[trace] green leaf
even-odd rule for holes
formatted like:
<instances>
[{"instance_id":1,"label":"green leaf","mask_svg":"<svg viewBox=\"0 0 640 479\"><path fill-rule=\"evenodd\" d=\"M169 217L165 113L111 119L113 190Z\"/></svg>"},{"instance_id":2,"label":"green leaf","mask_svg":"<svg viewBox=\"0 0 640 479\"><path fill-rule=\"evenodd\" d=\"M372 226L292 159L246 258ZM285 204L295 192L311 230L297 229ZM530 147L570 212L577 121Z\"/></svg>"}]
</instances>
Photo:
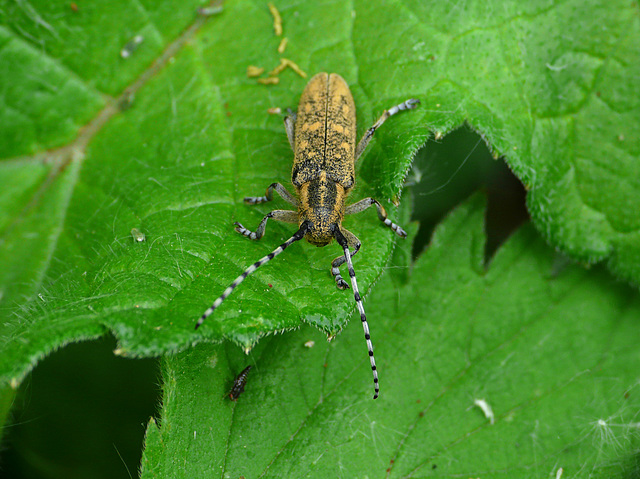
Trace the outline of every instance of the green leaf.
<instances>
[{"instance_id":1,"label":"green leaf","mask_svg":"<svg viewBox=\"0 0 640 479\"><path fill-rule=\"evenodd\" d=\"M291 235L288 225L269 224L267 237L255 245L233 233L233 221L254 226L270 208L243 206L242 196L259 194L271 181L288 181L292 156L279 117L267 114L269 107L294 107L307 80L286 69L278 86L266 86L246 77L247 65L275 67L280 61L270 13L264 2L232 1L218 17L197 16L200 0L129 3L121 1L81 3L76 11L69 2L4 2L0 8L0 159L0 315L0 382L17 384L39 357L68 342L114 332L122 355L157 355L207 340L229 339L248 348L264 335L310 323L331 335L340 331L354 307L351 297L335 289L328 273L329 262L340 252L333 248L316 249L299 243L251 278L195 333L192 325L205 308L245 268ZM530 188L529 203L535 225L554 246L588 262L608 258L617 274L640 284L638 135L638 14L633 4L621 1L595 3L586 8L579 2L478 2L454 9L448 3L392 2L279 3L289 44L284 54L308 73L337 70L349 81L358 106L360 135L387 106L413 96L423 101L420 110L393 117L380 131L362 164L356 199L373 193L383 201L397 198L412 155L431 130L443 134L467 120ZM381 274L396 241L369 212L346 222L365 245L355 261L359 279L365 291ZM121 49L139 34L144 40L128 59L122 58ZM146 242L134 243L130 234L133 227L145 232Z\"/></svg>"},{"instance_id":2,"label":"green leaf","mask_svg":"<svg viewBox=\"0 0 640 479\"><path fill-rule=\"evenodd\" d=\"M329 273L331 261L341 253L338 247L316 248L301 242L247 280L196 333L193 326L201 314L243 270L291 236L295 227L270 221L265 238L254 243L233 232L234 220L254 229L269 209L284 207L284 201L253 207L242 204L243 196L260 195L272 181L289 182L293 157L280 116L268 114L269 107L295 107L307 80L287 69L278 86L266 86L246 77L247 65L277 66L280 57L268 7L243 1L226 6L223 14L209 18L197 15L198 0L132 8L128 5L79 5L77 12L65 3L17 4L4 8L4 48L10 67L1 83L15 82L11 100L17 105L30 104L31 140L10 142L1 152L0 179L11 187L1 195L0 292L0 382L16 385L39 358L65 343L114 332L120 355L156 355L185 348L200 341L229 339L249 349L261 336L310 323L332 336L341 330L355 306L353 296L337 290ZM287 55L310 74L321 70L338 71L353 85L360 111L361 133L374 121L370 103L358 87L354 54L334 45L350 41L344 26L352 23L349 7L335 5L328 8L329 19L342 18L340 24L326 24L326 51L316 58L317 46L307 46L305 23L289 21ZM394 248L395 234L381 226L373 210L344 222L364 243L355 263L363 295L381 274ZM406 145L391 140L389 162L400 166ZM353 195L354 200L373 194L373 185L361 179ZM144 39L128 58L121 58L121 49L138 34ZM11 110L0 109L0 125L12 125ZM134 242L130 231L135 227L146 235L145 242ZM381 95L388 106L397 103L396 92ZM384 128L402 128L404 113ZM393 219L397 208L381 198ZM416 146L426 138L425 130L412 141ZM24 79L7 76L13 70L24 73ZM35 69L48 67L31 77L28 67ZM51 110L51 118L31 113ZM237 36L248 27L255 34ZM33 95L45 83L43 94Z\"/></svg>"},{"instance_id":3,"label":"green leaf","mask_svg":"<svg viewBox=\"0 0 640 479\"><path fill-rule=\"evenodd\" d=\"M496 156L502 155L529 191L528 206L535 225L548 241L578 260L592 262L606 259L615 274L640 285L640 137L636 134L640 126L640 22L636 4L621 0L610 2L506 2L467 2L459 9L446 2L382 2L357 10L353 33L361 81L370 98L376 98L377 92L392 90L399 84L423 100L424 121L439 137L466 121L484 137ZM403 178L387 171L381 150L376 148L375 158L362 174L369 180L382 176L393 180L382 182L384 194L396 194ZM399 61L391 74L382 74L378 63L391 56ZM414 133L409 127L400 138L410 138ZM372 47L372 30L378 47ZM381 132L380 138L397 132Z\"/></svg>"},{"instance_id":4,"label":"green leaf","mask_svg":"<svg viewBox=\"0 0 640 479\"><path fill-rule=\"evenodd\" d=\"M600 267L590 271L568 264L543 243L531 226L522 227L499 251L486 271L476 269L483 230L484 205L478 196L454 212L437 230L430 248L416 261L409 284L397 290L388 275L377 285L366 304L379 368L382 395L373 402L370 372L360 325L354 320L331 344L310 327L266 339L247 357L230 345L203 345L163 359L164 395L161 419L149 423L141 477L368 477L407 477L539 478L544 477L635 477L640 440L637 412L640 406L640 390L638 386L640 297L636 291L611 280ZM235 377L246 365L252 365L244 393L235 403L225 397ZM473 401L482 400L492 408L493 423Z\"/></svg>"}]
</instances>

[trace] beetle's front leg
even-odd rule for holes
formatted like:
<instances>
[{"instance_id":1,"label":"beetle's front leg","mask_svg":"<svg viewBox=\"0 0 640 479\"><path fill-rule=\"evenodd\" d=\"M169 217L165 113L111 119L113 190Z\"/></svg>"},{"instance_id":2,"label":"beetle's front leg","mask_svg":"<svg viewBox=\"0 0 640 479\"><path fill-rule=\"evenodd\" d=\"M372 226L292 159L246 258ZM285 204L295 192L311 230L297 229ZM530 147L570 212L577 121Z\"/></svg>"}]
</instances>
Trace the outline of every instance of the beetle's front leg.
<instances>
[{"instance_id":1,"label":"beetle's front leg","mask_svg":"<svg viewBox=\"0 0 640 479\"><path fill-rule=\"evenodd\" d=\"M267 222L271 217L275 220L290 223L298 223L298 214L296 211L284 210L273 210L265 216L258 226L257 230L253 232L247 229L241 224L238 222L234 223L236 227L235 230L239 233L253 240L259 240L264 234Z\"/></svg>"}]
</instances>

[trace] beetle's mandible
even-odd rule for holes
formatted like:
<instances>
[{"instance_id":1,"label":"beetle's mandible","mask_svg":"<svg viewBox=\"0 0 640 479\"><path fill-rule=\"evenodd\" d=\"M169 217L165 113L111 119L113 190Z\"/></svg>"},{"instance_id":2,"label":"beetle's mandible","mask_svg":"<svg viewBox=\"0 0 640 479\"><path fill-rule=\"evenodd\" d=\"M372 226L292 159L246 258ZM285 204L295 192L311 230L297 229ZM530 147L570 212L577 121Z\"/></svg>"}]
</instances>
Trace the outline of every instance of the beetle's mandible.
<instances>
[{"instance_id":1,"label":"beetle's mandible","mask_svg":"<svg viewBox=\"0 0 640 479\"><path fill-rule=\"evenodd\" d=\"M401 237L406 237L406 232L399 226L389 220L383 206L373 198L367 198L345 207L346 198L355 185L355 164L369 143L376 130L391 116L401 111L415 108L420 102L415 99L410 99L383 112L379 119L370 127L356 146L356 113L354 100L347 84L339 74L319 73L310 80L301 96L297 113L290 113L284 120L287 136L295 155L292 172L292 182L298 195L292 195L281 183L273 183L268 186L265 196L244 198L246 204L256 204L272 201L274 190L297 210L273 210L265 216L254 233L236 222L236 231L254 240L260 239L264 234L268 219L298 224L299 228L294 235L268 255L262 258L245 270L204 313L196 324L196 330L246 277L281 253L294 242L306 237L309 242L317 246L325 246L335 238L344 252L331 263L331 272L339 289L349 288L338 268L346 262L352 288L363 326L374 379L375 392L374 399L379 396L379 382L367 320L357 284L352 258L359 251L361 244L357 237L342 226L343 216L363 211L375 204L379 219Z\"/></svg>"}]
</instances>

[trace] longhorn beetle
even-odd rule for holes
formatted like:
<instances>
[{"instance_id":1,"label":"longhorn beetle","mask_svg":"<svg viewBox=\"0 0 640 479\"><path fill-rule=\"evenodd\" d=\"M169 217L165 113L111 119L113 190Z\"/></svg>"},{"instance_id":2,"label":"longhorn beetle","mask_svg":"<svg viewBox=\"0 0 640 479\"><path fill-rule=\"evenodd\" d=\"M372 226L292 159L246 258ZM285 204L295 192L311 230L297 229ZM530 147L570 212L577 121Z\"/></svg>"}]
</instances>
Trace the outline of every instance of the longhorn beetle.
<instances>
[{"instance_id":1,"label":"longhorn beetle","mask_svg":"<svg viewBox=\"0 0 640 479\"><path fill-rule=\"evenodd\" d=\"M369 143L376 130L391 116L401 111L415 108L420 102L415 99L410 99L385 111L367 131L356 146L356 112L353 97L344 79L338 74L319 73L310 80L301 96L297 113L289 112L284 121L289 142L295 154L291 179L298 195L292 195L281 183L273 183L268 186L265 196L244 198L244 202L251 205L272 201L274 190L298 211L274 210L265 216L254 233L239 223L235 222L237 232L255 241L263 237L268 219L298 224L299 228L293 236L270 253L247 268L214 302L197 321L196 330L246 277L281 253L293 243L306 237L307 241L316 246L325 246L335 239L345 253L333 260L331 266L331 272L339 289L349 288L338 268L346 262L355 299L364 330L375 387L374 400L379 396L379 384L372 344L365 312L357 284L352 258L359 251L361 244L357 237L341 226L344 216L361 212L375 204L379 219L401 237L406 238L406 231L388 219L385 209L378 201L370 197L345 207L345 201L355 182L355 164Z\"/></svg>"}]
</instances>

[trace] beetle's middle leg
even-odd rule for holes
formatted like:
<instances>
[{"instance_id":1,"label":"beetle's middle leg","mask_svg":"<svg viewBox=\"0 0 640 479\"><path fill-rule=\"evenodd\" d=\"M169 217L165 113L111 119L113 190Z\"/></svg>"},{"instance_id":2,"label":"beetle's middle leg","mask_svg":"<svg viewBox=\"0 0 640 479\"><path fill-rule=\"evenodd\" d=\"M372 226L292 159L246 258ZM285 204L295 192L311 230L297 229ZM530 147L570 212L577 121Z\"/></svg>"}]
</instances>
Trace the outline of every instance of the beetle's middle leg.
<instances>
[{"instance_id":1,"label":"beetle's middle leg","mask_svg":"<svg viewBox=\"0 0 640 479\"><path fill-rule=\"evenodd\" d=\"M385 209L376 199L369 197L355 203L346 207L345 211L345 215L347 215L361 212L367 209L371 206L375 204L379 218L384 224L392 229L398 235L404 239L408 234L398 225L389 220Z\"/></svg>"},{"instance_id":2,"label":"beetle's middle leg","mask_svg":"<svg viewBox=\"0 0 640 479\"><path fill-rule=\"evenodd\" d=\"M289 210L273 210L265 216L258 226L257 230L253 232L247 229L241 224L238 222L234 223L236 227L235 230L239 233L253 240L259 240L264 234L267 222L271 217L275 220L290 223L298 223L298 212Z\"/></svg>"},{"instance_id":3,"label":"beetle's middle leg","mask_svg":"<svg viewBox=\"0 0 640 479\"><path fill-rule=\"evenodd\" d=\"M340 273L340 266L346 262L346 257L343 255L336 258L332 261L332 265L331 272L335 279L337 287L342 290L350 288L348 284L343 278ZM355 256L361 247L361 243L357 237L352 233L341 227L340 229L343 235L347 240L350 251L353 251L351 257Z\"/></svg>"},{"instance_id":4,"label":"beetle's middle leg","mask_svg":"<svg viewBox=\"0 0 640 479\"><path fill-rule=\"evenodd\" d=\"M416 108L420 102L416 99L409 99L404 102L384 111L377 121L366 132L356 147L355 156L356 162L368 145L374 133L388 118L403 110L412 109Z\"/></svg>"},{"instance_id":5,"label":"beetle's middle leg","mask_svg":"<svg viewBox=\"0 0 640 479\"><path fill-rule=\"evenodd\" d=\"M273 190L275 189L282 198L287 202L293 206L298 206L298 202L297 198L290 193L282 184L278 183L273 183L268 186L266 191L266 195L259 197L245 197L244 202L251 205L258 204L274 200L273 199Z\"/></svg>"}]
</instances>

